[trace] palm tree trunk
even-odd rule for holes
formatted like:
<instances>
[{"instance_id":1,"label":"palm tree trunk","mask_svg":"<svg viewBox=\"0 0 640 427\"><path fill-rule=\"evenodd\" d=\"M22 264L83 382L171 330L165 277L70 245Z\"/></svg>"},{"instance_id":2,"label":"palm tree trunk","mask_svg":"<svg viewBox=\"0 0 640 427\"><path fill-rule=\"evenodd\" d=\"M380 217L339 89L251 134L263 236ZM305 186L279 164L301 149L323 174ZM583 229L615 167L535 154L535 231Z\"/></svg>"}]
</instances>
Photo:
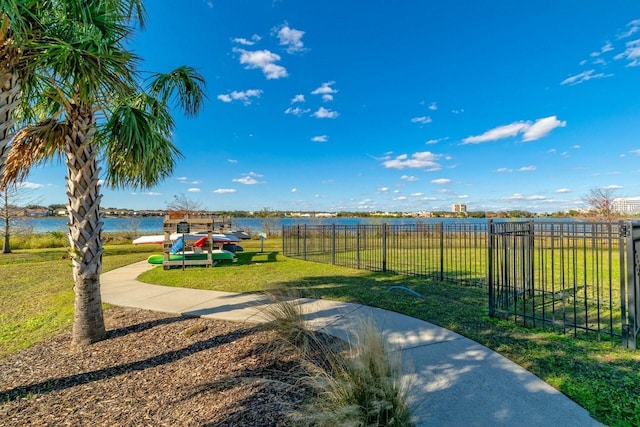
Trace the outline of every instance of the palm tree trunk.
<instances>
[{"instance_id":1,"label":"palm tree trunk","mask_svg":"<svg viewBox=\"0 0 640 427\"><path fill-rule=\"evenodd\" d=\"M103 247L101 237L103 223L100 217L99 208L101 197L99 190L99 169L97 161L98 148L94 143L95 126L93 114L90 109L79 106L73 106L68 119L71 126L71 132L66 138L67 189L69 220L69 239L72 249L75 302L74 320L72 336L72 347L82 347L99 340L104 336L105 330L100 291L100 278Z\"/></svg>"},{"instance_id":2,"label":"palm tree trunk","mask_svg":"<svg viewBox=\"0 0 640 427\"><path fill-rule=\"evenodd\" d=\"M18 107L20 94L20 86L18 77L16 73L8 72L4 72L0 74L0 182L4 173L5 165L5 161L8 151L8 146L12 136L10 132L14 122L12 113Z\"/></svg>"}]
</instances>

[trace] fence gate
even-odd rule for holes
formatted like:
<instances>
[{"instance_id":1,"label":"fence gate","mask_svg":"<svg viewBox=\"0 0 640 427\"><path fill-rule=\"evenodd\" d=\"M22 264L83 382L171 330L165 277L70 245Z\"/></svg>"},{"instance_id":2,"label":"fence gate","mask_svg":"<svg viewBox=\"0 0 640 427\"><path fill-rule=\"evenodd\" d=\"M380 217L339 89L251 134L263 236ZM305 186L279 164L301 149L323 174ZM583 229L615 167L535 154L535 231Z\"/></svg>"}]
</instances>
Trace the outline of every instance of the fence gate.
<instances>
[{"instance_id":1,"label":"fence gate","mask_svg":"<svg viewBox=\"0 0 640 427\"><path fill-rule=\"evenodd\" d=\"M628 311L627 316L628 322L625 326L627 338L627 347L637 349L637 338L640 331L640 224L636 223L629 224L629 236L627 242L627 257L628 261L627 272L627 307Z\"/></svg>"},{"instance_id":2,"label":"fence gate","mask_svg":"<svg viewBox=\"0 0 640 427\"><path fill-rule=\"evenodd\" d=\"M489 220L488 274L489 300L489 316L495 316L500 314L513 315L524 319L527 315L526 311L518 309L523 305L518 302L533 298L534 269L533 264L534 249L533 242L534 231L532 222L494 222Z\"/></svg>"}]
</instances>

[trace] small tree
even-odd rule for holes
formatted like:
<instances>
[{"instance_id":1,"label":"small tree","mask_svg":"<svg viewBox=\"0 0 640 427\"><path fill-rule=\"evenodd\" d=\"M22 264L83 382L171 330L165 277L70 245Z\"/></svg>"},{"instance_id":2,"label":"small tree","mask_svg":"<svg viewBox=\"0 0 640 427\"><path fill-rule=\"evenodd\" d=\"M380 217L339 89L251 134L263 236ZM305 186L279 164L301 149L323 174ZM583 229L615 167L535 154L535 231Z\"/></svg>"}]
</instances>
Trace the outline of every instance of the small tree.
<instances>
[{"instance_id":1,"label":"small tree","mask_svg":"<svg viewBox=\"0 0 640 427\"><path fill-rule=\"evenodd\" d=\"M618 214L614 208L613 204L615 197L614 198L615 189L611 188L592 188L588 194L582 198L583 202L588 205L595 218L608 221L612 221L617 218Z\"/></svg>"},{"instance_id":2,"label":"small tree","mask_svg":"<svg viewBox=\"0 0 640 427\"><path fill-rule=\"evenodd\" d=\"M192 215L198 212L203 211L202 203L198 201L189 198L182 193L178 195L174 195L174 200L166 206L169 212L172 217L183 217Z\"/></svg>"},{"instance_id":3,"label":"small tree","mask_svg":"<svg viewBox=\"0 0 640 427\"><path fill-rule=\"evenodd\" d=\"M10 240L15 221L18 217L21 210L19 205L28 205L34 203L33 195L33 191L27 188L14 186L7 186L4 191L0 191L0 217L3 222L2 232L3 238L3 248L2 253L7 254L11 253Z\"/></svg>"}]
</instances>

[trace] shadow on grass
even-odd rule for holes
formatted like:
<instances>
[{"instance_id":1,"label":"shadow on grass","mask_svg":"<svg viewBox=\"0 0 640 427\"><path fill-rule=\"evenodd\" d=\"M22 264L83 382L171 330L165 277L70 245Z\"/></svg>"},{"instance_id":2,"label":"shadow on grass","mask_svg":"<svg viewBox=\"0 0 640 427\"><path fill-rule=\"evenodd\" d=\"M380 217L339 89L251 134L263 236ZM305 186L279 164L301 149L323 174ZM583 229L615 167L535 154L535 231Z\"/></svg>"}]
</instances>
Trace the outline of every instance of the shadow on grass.
<instances>
[{"instance_id":1,"label":"shadow on grass","mask_svg":"<svg viewBox=\"0 0 640 427\"><path fill-rule=\"evenodd\" d=\"M232 264L238 266L247 265L256 263L260 263L277 262L277 256L279 252L275 251L270 252L241 252L237 253L237 259L236 263Z\"/></svg>"}]
</instances>

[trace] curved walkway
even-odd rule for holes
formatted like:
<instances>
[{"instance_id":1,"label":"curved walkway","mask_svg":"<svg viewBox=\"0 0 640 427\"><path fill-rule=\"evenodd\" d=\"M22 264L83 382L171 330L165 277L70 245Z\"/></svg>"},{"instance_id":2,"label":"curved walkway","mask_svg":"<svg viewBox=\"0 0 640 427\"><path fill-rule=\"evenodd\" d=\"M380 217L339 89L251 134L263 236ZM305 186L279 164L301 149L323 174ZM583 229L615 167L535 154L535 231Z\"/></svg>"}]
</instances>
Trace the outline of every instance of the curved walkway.
<instances>
[{"instance_id":1,"label":"curved walkway","mask_svg":"<svg viewBox=\"0 0 640 427\"><path fill-rule=\"evenodd\" d=\"M529 372L495 352L465 337L427 322L400 314L361 305L323 300L302 299L301 302L311 326L348 341L359 318L373 318L391 344L400 350L408 367L405 376L412 386L410 394L411 406L418 426L544 426L581 427L602 425L591 418L586 410ZM259 295L177 288L145 284L136 280L138 275L154 266L145 261L101 274L101 291L103 301L114 305L139 308L185 315L244 322L258 323L266 321L259 313L268 301Z\"/></svg>"}]
</instances>

